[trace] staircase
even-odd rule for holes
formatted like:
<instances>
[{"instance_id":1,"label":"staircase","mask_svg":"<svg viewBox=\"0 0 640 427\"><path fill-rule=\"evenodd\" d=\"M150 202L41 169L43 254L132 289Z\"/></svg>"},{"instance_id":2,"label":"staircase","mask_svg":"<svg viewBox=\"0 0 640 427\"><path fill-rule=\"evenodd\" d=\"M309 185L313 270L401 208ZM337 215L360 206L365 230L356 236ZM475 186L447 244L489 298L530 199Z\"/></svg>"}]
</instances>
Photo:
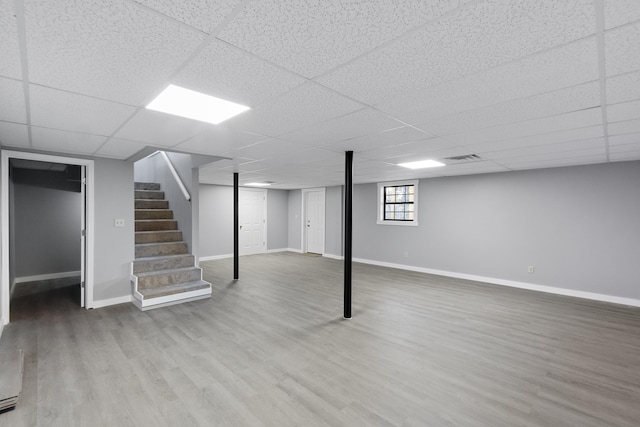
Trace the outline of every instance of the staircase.
<instances>
[{"instance_id":1,"label":"staircase","mask_svg":"<svg viewBox=\"0 0 640 427\"><path fill-rule=\"evenodd\" d=\"M131 278L133 287L133 303L141 310L145 310L211 297L211 284L202 279L202 270L195 266L195 257L189 254L187 244L182 239L182 232L178 230L177 221L173 219L173 211L169 209L169 202L165 199L158 183L137 183L135 185L135 260L132 264Z\"/></svg>"}]
</instances>

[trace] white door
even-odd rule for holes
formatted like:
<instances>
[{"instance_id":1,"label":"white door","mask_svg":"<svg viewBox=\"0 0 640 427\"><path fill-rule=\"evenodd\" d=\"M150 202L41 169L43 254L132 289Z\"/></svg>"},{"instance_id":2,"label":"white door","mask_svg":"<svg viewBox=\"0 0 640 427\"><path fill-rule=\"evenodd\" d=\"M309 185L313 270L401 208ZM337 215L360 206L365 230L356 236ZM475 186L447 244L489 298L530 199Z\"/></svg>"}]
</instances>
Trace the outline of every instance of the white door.
<instances>
[{"instance_id":1,"label":"white door","mask_svg":"<svg viewBox=\"0 0 640 427\"><path fill-rule=\"evenodd\" d=\"M80 285L81 289L80 300L81 307L85 307L85 297L86 275L86 167L81 165L81 204L81 230L80 234L81 246L81 272Z\"/></svg>"},{"instance_id":2,"label":"white door","mask_svg":"<svg viewBox=\"0 0 640 427\"><path fill-rule=\"evenodd\" d=\"M239 251L240 255L247 255L251 254L264 253L266 249L266 190L240 189L239 194Z\"/></svg>"},{"instance_id":3,"label":"white door","mask_svg":"<svg viewBox=\"0 0 640 427\"><path fill-rule=\"evenodd\" d=\"M325 210L325 195L324 191L306 191L305 228L306 232L306 252L321 254L324 253Z\"/></svg>"}]
</instances>

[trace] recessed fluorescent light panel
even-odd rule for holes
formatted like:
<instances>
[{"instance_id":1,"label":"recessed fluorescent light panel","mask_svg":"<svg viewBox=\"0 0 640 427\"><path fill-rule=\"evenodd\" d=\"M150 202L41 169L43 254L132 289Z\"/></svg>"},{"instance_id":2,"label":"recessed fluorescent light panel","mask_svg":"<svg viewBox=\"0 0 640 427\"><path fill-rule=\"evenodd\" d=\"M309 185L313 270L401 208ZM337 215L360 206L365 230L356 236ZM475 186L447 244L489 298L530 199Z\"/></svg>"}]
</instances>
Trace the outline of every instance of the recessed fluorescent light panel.
<instances>
[{"instance_id":1,"label":"recessed fluorescent light panel","mask_svg":"<svg viewBox=\"0 0 640 427\"><path fill-rule=\"evenodd\" d=\"M270 183L263 183L255 182L253 183L249 183L245 184L246 186L263 187L269 186L272 184Z\"/></svg>"},{"instance_id":2,"label":"recessed fluorescent light panel","mask_svg":"<svg viewBox=\"0 0 640 427\"><path fill-rule=\"evenodd\" d=\"M151 102L146 108L182 117L214 124L218 124L249 109L249 107L238 104L208 95L173 85L169 85L166 89Z\"/></svg>"},{"instance_id":3,"label":"recessed fluorescent light panel","mask_svg":"<svg viewBox=\"0 0 640 427\"><path fill-rule=\"evenodd\" d=\"M398 164L398 167L399 166L412 169L419 169L445 166L445 164L434 160L421 160L423 161L418 161Z\"/></svg>"}]
</instances>

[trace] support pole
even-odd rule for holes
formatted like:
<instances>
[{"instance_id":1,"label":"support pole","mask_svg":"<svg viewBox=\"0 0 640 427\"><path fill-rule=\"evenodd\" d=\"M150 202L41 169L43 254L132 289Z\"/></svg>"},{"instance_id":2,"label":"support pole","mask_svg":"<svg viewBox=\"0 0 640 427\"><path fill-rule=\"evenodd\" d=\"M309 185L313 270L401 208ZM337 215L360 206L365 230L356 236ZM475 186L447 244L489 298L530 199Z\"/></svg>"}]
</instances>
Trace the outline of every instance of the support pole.
<instances>
[{"instance_id":1,"label":"support pole","mask_svg":"<svg viewBox=\"0 0 640 427\"><path fill-rule=\"evenodd\" d=\"M233 207L234 211L234 276L234 280L239 280L239 174L236 172L234 172L234 185L233 189L234 205Z\"/></svg>"},{"instance_id":2,"label":"support pole","mask_svg":"<svg viewBox=\"0 0 640 427\"><path fill-rule=\"evenodd\" d=\"M344 240L345 244L344 249L344 318L349 320L352 316L351 311L352 300L351 296L352 282L352 185L353 151L347 151L345 158L345 187L344 220Z\"/></svg>"}]
</instances>

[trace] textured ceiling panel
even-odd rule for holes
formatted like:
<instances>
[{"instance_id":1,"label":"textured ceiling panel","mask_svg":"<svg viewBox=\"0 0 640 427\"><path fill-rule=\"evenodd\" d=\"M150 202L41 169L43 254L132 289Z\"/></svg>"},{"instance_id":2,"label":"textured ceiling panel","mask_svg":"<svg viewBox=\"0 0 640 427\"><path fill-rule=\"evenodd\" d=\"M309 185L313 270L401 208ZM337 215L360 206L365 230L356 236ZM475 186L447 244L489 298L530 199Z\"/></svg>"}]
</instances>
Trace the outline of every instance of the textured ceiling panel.
<instances>
[{"instance_id":1,"label":"textured ceiling panel","mask_svg":"<svg viewBox=\"0 0 640 427\"><path fill-rule=\"evenodd\" d=\"M626 26L605 32L605 67L607 76L611 76L628 72L640 70L640 22L633 25Z\"/></svg>"},{"instance_id":2,"label":"textured ceiling panel","mask_svg":"<svg viewBox=\"0 0 640 427\"><path fill-rule=\"evenodd\" d=\"M607 156L604 154L596 154L592 155L587 155L574 157L558 158L553 154L549 159L536 160L521 162L517 161L511 164L505 165L509 168L515 170L522 170L531 169L548 168L569 166L590 164L603 163L607 161Z\"/></svg>"},{"instance_id":3,"label":"textured ceiling panel","mask_svg":"<svg viewBox=\"0 0 640 427\"><path fill-rule=\"evenodd\" d=\"M26 107L24 97L24 91L22 83L15 80L0 78L0 120L4 121L22 123L26 123Z\"/></svg>"},{"instance_id":4,"label":"textured ceiling panel","mask_svg":"<svg viewBox=\"0 0 640 427\"><path fill-rule=\"evenodd\" d=\"M170 115L164 113L142 109L114 135L115 138L144 142L156 146L162 146L167 147L175 145L188 139L202 132L208 127L214 125Z\"/></svg>"},{"instance_id":5,"label":"textured ceiling panel","mask_svg":"<svg viewBox=\"0 0 640 427\"><path fill-rule=\"evenodd\" d=\"M313 83L306 83L295 88L284 95L270 102L265 103L225 122L225 127L261 134L267 136L275 137L313 123L318 123L361 109L362 105Z\"/></svg>"},{"instance_id":6,"label":"textured ceiling panel","mask_svg":"<svg viewBox=\"0 0 640 427\"><path fill-rule=\"evenodd\" d=\"M16 19L14 15L13 0L0 0L0 50L2 57L0 64L0 76L16 78L22 78L22 72L19 47L17 35L17 28Z\"/></svg>"},{"instance_id":7,"label":"textured ceiling panel","mask_svg":"<svg viewBox=\"0 0 640 427\"><path fill-rule=\"evenodd\" d=\"M463 150L448 142L438 138L432 138L420 141L416 141L390 147L381 148L360 152L359 155L363 158L374 160L390 160L394 163L399 163L405 160L400 160L396 161L396 159L401 158L411 161L410 156L420 156L414 160L422 160L426 157L438 155L438 158L447 157L448 155L442 155L444 149L454 149L455 155L464 154L459 150Z\"/></svg>"},{"instance_id":8,"label":"textured ceiling panel","mask_svg":"<svg viewBox=\"0 0 640 427\"><path fill-rule=\"evenodd\" d=\"M219 126L208 126L204 131L196 135L175 147L177 149L203 154L212 155L219 155L230 150L244 147L265 140L265 137L253 134L236 131Z\"/></svg>"},{"instance_id":9,"label":"textured ceiling panel","mask_svg":"<svg viewBox=\"0 0 640 427\"><path fill-rule=\"evenodd\" d=\"M465 133L447 136L447 139L460 145L464 145L524 137L529 136L546 134L570 129L587 127L602 124L602 115L600 107L555 116L547 117L491 128Z\"/></svg>"},{"instance_id":10,"label":"textured ceiling panel","mask_svg":"<svg viewBox=\"0 0 640 427\"><path fill-rule=\"evenodd\" d=\"M512 159L516 157L520 157L553 153L564 153L577 150L588 149L603 149L605 146L604 138L596 138L592 139L588 139L551 144L537 145L526 147L517 147L513 149L507 149L485 153L481 151L480 156L487 156L498 162L502 159Z\"/></svg>"},{"instance_id":11,"label":"textured ceiling panel","mask_svg":"<svg viewBox=\"0 0 640 427\"><path fill-rule=\"evenodd\" d=\"M9 123L0 121L0 145L7 147L29 147L30 143L28 133L27 126L23 124Z\"/></svg>"},{"instance_id":12,"label":"textured ceiling panel","mask_svg":"<svg viewBox=\"0 0 640 427\"><path fill-rule=\"evenodd\" d=\"M434 136L410 126L404 126L398 128L351 139L341 142L327 144L327 148L334 150L345 151L353 151L355 152L397 145L408 142L420 140Z\"/></svg>"},{"instance_id":13,"label":"textured ceiling panel","mask_svg":"<svg viewBox=\"0 0 640 427\"><path fill-rule=\"evenodd\" d=\"M607 119L609 122L613 122L636 119L640 119L640 100L634 101L612 105L607 106Z\"/></svg>"},{"instance_id":14,"label":"textured ceiling panel","mask_svg":"<svg viewBox=\"0 0 640 427\"><path fill-rule=\"evenodd\" d=\"M70 93L31 84L30 88L31 110L31 121L33 125L77 132L108 136L118 129L135 111L134 107L129 106L80 95Z\"/></svg>"},{"instance_id":15,"label":"textured ceiling panel","mask_svg":"<svg viewBox=\"0 0 640 427\"><path fill-rule=\"evenodd\" d=\"M631 22L636 20L640 20L640 2L637 0L604 0L604 14L605 28L608 29Z\"/></svg>"},{"instance_id":16,"label":"textured ceiling panel","mask_svg":"<svg viewBox=\"0 0 640 427\"><path fill-rule=\"evenodd\" d=\"M210 33L216 26L220 25L233 9L236 5L240 3L240 0L182 0L178 2L174 0L132 0L153 9L182 23L186 24L206 33Z\"/></svg>"},{"instance_id":17,"label":"textured ceiling panel","mask_svg":"<svg viewBox=\"0 0 640 427\"><path fill-rule=\"evenodd\" d=\"M423 123L416 123L417 127L427 128L432 132L441 136L528 120L590 108L600 105L600 92L599 81L524 98L521 98L482 108L462 112Z\"/></svg>"},{"instance_id":18,"label":"textured ceiling panel","mask_svg":"<svg viewBox=\"0 0 640 427\"><path fill-rule=\"evenodd\" d=\"M305 150L295 152L280 156L271 160L272 163L278 165L305 165L313 162L342 157L341 154L317 148L310 148Z\"/></svg>"},{"instance_id":19,"label":"textured ceiling panel","mask_svg":"<svg viewBox=\"0 0 640 427\"><path fill-rule=\"evenodd\" d=\"M141 105L147 102L162 89L165 81L189 55L192 50L204 39L203 35L124 0L93 2L74 0L47 1L25 0L29 70L31 82L130 104Z\"/></svg>"},{"instance_id":20,"label":"textured ceiling panel","mask_svg":"<svg viewBox=\"0 0 640 427\"><path fill-rule=\"evenodd\" d=\"M608 134L611 135L628 134L640 132L640 120L632 120L628 121L625 121L608 124Z\"/></svg>"},{"instance_id":21,"label":"textured ceiling panel","mask_svg":"<svg viewBox=\"0 0 640 427\"><path fill-rule=\"evenodd\" d=\"M476 109L524 97L528 97L539 94L594 81L599 78L598 69L596 41L593 36L555 49L481 72L461 79L428 89L402 94L392 101L379 105L379 109L409 123L421 123L463 111Z\"/></svg>"},{"instance_id":22,"label":"textured ceiling panel","mask_svg":"<svg viewBox=\"0 0 640 427\"><path fill-rule=\"evenodd\" d=\"M97 156L121 159L127 159L146 147L146 144L135 141L124 140L112 138L102 145L96 153Z\"/></svg>"},{"instance_id":23,"label":"textured ceiling panel","mask_svg":"<svg viewBox=\"0 0 640 427\"><path fill-rule=\"evenodd\" d=\"M640 133L633 133L629 134L625 134L621 135L611 136L608 139L610 147L617 145L636 144L640 144Z\"/></svg>"},{"instance_id":24,"label":"textured ceiling panel","mask_svg":"<svg viewBox=\"0 0 640 427\"><path fill-rule=\"evenodd\" d=\"M606 79L606 94L607 104L612 104L640 99L640 73L639 71Z\"/></svg>"},{"instance_id":25,"label":"textured ceiling panel","mask_svg":"<svg viewBox=\"0 0 640 427\"><path fill-rule=\"evenodd\" d=\"M301 151L307 149L308 147L297 143L274 139L270 139L242 148L235 148L222 153L222 156L227 157L239 157L250 158L256 160L260 160L275 157L280 157L287 154Z\"/></svg>"},{"instance_id":26,"label":"textured ceiling panel","mask_svg":"<svg viewBox=\"0 0 640 427\"><path fill-rule=\"evenodd\" d=\"M324 122L311 125L281 136L284 139L309 145L314 145L325 146L334 143L383 131L402 127L403 123L396 120L380 112L370 109L364 109L347 115Z\"/></svg>"},{"instance_id":27,"label":"textured ceiling panel","mask_svg":"<svg viewBox=\"0 0 640 427\"><path fill-rule=\"evenodd\" d=\"M106 139L105 137L93 135L42 128L33 126L32 129L33 148L53 152L84 154L88 155L94 153Z\"/></svg>"},{"instance_id":28,"label":"textured ceiling panel","mask_svg":"<svg viewBox=\"0 0 640 427\"><path fill-rule=\"evenodd\" d=\"M295 0L265 0L252 2L220 33L219 38L304 76L313 77L349 60L430 20L435 18L456 6L458 1L446 0L422 2L408 0L394 1L368 1L364 2L332 0L322 0L307 1L304 8L300 8Z\"/></svg>"},{"instance_id":29,"label":"textured ceiling panel","mask_svg":"<svg viewBox=\"0 0 640 427\"><path fill-rule=\"evenodd\" d=\"M595 30L593 19L593 4L592 0L540 2L532 4L530 0L512 1L490 1L478 3L459 9L435 22L429 24L406 40L401 40L362 58L318 80L322 83L371 104L376 104L392 98L397 92L404 93L437 85L591 35Z\"/></svg>"},{"instance_id":30,"label":"textured ceiling panel","mask_svg":"<svg viewBox=\"0 0 640 427\"><path fill-rule=\"evenodd\" d=\"M469 150L478 153L482 153L510 149L529 147L539 145L553 144L586 139L591 139L603 137L604 133L604 126L594 126L590 127L582 128L568 130L541 135L535 135L523 138L502 140L498 141L492 141L480 144L471 145L466 148Z\"/></svg>"},{"instance_id":31,"label":"textured ceiling panel","mask_svg":"<svg viewBox=\"0 0 640 427\"><path fill-rule=\"evenodd\" d=\"M239 50L223 42L214 40L205 48L171 81L175 84L234 102L253 107L265 101L275 97L303 83L304 79L271 64L261 59Z\"/></svg>"},{"instance_id":32,"label":"textured ceiling panel","mask_svg":"<svg viewBox=\"0 0 640 427\"><path fill-rule=\"evenodd\" d=\"M453 165L446 168L438 171L443 176L453 176L486 173L504 172L509 170L509 169L501 165L496 164L492 162L477 162L477 163Z\"/></svg>"}]
</instances>

